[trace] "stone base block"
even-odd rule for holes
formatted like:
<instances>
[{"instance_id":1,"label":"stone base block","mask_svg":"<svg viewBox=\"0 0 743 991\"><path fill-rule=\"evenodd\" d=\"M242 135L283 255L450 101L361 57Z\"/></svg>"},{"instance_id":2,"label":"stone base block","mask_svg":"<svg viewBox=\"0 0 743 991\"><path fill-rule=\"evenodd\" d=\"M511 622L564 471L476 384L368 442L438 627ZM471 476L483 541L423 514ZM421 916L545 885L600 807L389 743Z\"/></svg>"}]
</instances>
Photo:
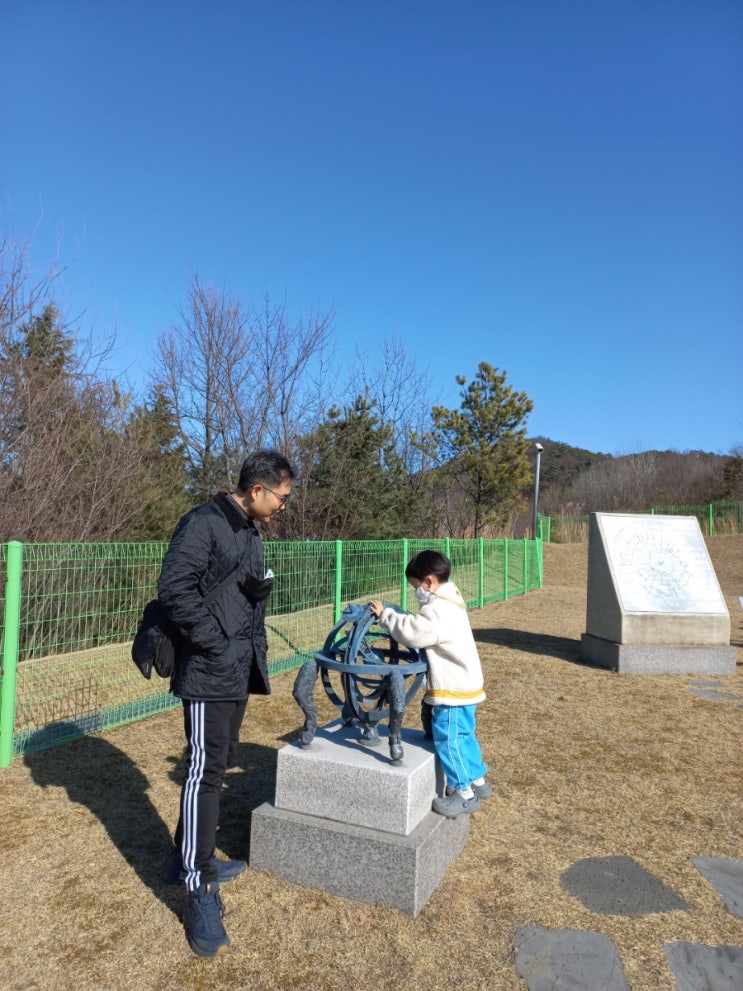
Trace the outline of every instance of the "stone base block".
<instances>
[{"instance_id":1,"label":"stone base block","mask_svg":"<svg viewBox=\"0 0 743 991\"><path fill-rule=\"evenodd\" d=\"M619 644L585 633L581 639L581 654L584 659L598 666L628 674L734 675L736 670L736 648L731 646Z\"/></svg>"},{"instance_id":2,"label":"stone base block","mask_svg":"<svg viewBox=\"0 0 743 991\"><path fill-rule=\"evenodd\" d=\"M450 865L465 847L469 833L469 816L463 815L451 821L431 811L408 836L403 836L281 809L266 802L252 813L250 860L251 868L270 872L290 882L370 904L385 904L416 917L430 898Z\"/></svg>"},{"instance_id":3,"label":"stone base block","mask_svg":"<svg viewBox=\"0 0 743 991\"><path fill-rule=\"evenodd\" d=\"M437 783L437 768L432 743L425 740L421 731L403 729L401 736L405 756L400 767L390 764L387 726L379 726L379 745L372 748L360 743L360 728L358 724L347 726L339 719L318 730L311 747L304 749L295 744L285 746L278 752L275 806L278 808L407 836L430 813L433 796L441 791L441 782Z\"/></svg>"}]
</instances>

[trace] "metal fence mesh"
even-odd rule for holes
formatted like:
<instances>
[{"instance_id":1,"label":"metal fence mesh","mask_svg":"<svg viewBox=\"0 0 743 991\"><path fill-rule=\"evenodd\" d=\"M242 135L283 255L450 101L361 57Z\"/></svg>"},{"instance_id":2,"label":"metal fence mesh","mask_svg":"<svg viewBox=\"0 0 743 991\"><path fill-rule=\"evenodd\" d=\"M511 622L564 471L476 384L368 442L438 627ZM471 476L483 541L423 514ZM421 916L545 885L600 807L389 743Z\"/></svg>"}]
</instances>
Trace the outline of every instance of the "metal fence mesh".
<instances>
[{"instance_id":1,"label":"metal fence mesh","mask_svg":"<svg viewBox=\"0 0 743 991\"><path fill-rule=\"evenodd\" d=\"M621 512L662 515L696 516L703 533L709 536L722 535L737 535L743 533L743 502L715 502L702 505L677 505L655 506L647 510L623 510ZM573 515L562 514L539 518L540 535L545 542L560 543L583 542L588 540L589 514Z\"/></svg>"},{"instance_id":2,"label":"metal fence mesh","mask_svg":"<svg viewBox=\"0 0 743 991\"><path fill-rule=\"evenodd\" d=\"M153 674L151 682L144 679L130 658L131 643L146 602L154 596L166 543L128 543L124 544L46 544L14 545L21 564L16 575L11 574L7 544L0 547L5 574L5 601L10 583L18 584L20 608L16 617L4 610L2 674L0 678L0 742L16 753L42 749L91 732L101 731L179 704L167 690L167 683ZM265 542L265 563L276 575L267 613L270 671L274 674L300 665L321 647L345 604L377 597L413 610L417 607L403 576L407 560L424 547L439 549L453 560L453 577L470 607L526 592L541 585L541 559L539 542L500 540L399 540L391 541Z\"/></svg>"}]
</instances>

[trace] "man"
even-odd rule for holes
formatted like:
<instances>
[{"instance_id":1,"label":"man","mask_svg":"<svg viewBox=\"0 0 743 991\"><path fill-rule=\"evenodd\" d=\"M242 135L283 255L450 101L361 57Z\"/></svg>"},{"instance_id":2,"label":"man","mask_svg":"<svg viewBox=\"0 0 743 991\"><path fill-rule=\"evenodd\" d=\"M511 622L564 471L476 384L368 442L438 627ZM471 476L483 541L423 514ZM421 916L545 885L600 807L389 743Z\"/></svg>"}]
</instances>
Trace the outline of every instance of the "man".
<instances>
[{"instance_id":1,"label":"man","mask_svg":"<svg viewBox=\"0 0 743 991\"><path fill-rule=\"evenodd\" d=\"M176 650L176 668L172 683L173 693L182 699L187 753L171 878L185 880L187 899L182 920L192 952L209 957L223 953L231 944L222 922L224 908L218 884L230 880L247 869L244 861L219 861L215 855L220 796L225 772L236 753L242 721L250 693L270 694L265 625L265 600L271 589L273 577L265 574L262 541L255 524L268 521L287 506L295 473L288 460L277 451L260 451L245 458L235 492L217 494L213 500L189 512L177 525L164 560L158 584L158 598L181 635Z\"/></svg>"}]
</instances>

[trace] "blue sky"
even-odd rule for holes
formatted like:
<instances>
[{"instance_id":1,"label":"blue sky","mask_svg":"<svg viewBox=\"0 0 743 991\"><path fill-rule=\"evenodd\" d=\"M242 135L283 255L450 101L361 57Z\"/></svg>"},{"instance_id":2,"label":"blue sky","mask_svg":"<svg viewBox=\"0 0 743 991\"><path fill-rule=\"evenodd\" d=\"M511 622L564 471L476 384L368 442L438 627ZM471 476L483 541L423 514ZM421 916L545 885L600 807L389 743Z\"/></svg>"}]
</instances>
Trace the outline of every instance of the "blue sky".
<instances>
[{"instance_id":1,"label":"blue sky","mask_svg":"<svg viewBox=\"0 0 743 991\"><path fill-rule=\"evenodd\" d=\"M136 383L145 372L156 336L175 322L193 275L251 301L268 293L298 314L334 307L339 374L358 346L372 357L393 334L431 375L432 398L452 407L459 404L458 373L472 379L481 360L508 372L508 383L534 400L527 432L614 455L653 448L726 452L743 442L743 7L739 0L356 0L226 0L213 2L5 0L0 5L0 230L32 241L32 264L43 270L58 245L68 265L59 301L102 336L116 328L120 363Z\"/></svg>"}]
</instances>

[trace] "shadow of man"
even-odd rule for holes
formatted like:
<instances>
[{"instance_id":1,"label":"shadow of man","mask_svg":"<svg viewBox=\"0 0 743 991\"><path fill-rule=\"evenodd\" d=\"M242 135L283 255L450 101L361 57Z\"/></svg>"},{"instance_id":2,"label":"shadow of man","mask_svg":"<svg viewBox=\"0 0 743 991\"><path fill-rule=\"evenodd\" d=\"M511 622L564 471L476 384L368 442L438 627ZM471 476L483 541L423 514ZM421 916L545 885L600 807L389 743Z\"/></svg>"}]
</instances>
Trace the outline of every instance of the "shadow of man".
<instances>
[{"instance_id":1,"label":"shadow of man","mask_svg":"<svg viewBox=\"0 0 743 991\"><path fill-rule=\"evenodd\" d=\"M70 801L88 808L102 824L120 855L133 869L143 884L153 892L159 900L178 916L179 890L163 884L164 874L172 848L172 835L148 796L149 781L132 759L101 736L85 736L79 740L80 730L73 722L51 724L29 738L24 759L31 772L33 779L40 787L59 786L65 789ZM73 740L60 747L48 748L61 740Z\"/></svg>"}]
</instances>

